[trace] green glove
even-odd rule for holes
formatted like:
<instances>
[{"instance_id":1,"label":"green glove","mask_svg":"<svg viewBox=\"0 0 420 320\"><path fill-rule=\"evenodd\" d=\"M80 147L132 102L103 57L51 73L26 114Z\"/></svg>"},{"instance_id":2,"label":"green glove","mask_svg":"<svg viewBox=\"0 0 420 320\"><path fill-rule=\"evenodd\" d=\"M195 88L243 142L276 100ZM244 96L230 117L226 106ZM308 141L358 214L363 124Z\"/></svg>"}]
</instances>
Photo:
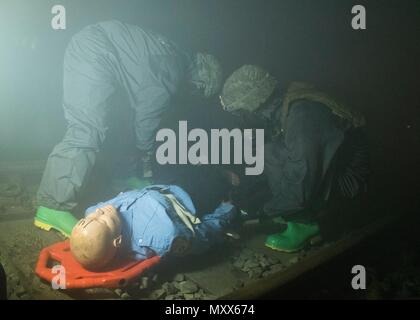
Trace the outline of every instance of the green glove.
<instances>
[{"instance_id":1,"label":"green glove","mask_svg":"<svg viewBox=\"0 0 420 320\"><path fill-rule=\"evenodd\" d=\"M130 177L125 181L127 186L131 189L138 189L136 190L143 189L143 188L152 184L150 180L148 179L140 179L137 177Z\"/></svg>"},{"instance_id":2,"label":"green glove","mask_svg":"<svg viewBox=\"0 0 420 320\"><path fill-rule=\"evenodd\" d=\"M306 224L288 222L287 229L281 233L273 234L267 237L265 244L268 247L274 250L290 253L298 251L304 248L309 241L315 236L319 235L320 230L318 224Z\"/></svg>"},{"instance_id":3,"label":"green glove","mask_svg":"<svg viewBox=\"0 0 420 320\"><path fill-rule=\"evenodd\" d=\"M116 192L122 192L130 190L138 190L142 189L147 186L151 185L152 183L150 180L146 179L140 179L137 177L133 176L128 178L122 179L115 179L112 183L112 189Z\"/></svg>"},{"instance_id":4,"label":"green glove","mask_svg":"<svg viewBox=\"0 0 420 320\"><path fill-rule=\"evenodd\" d=\"M78 223L78 219L73 216L70 212L51 209L44 207L40 206L37 210L36 215L34 219L34 225L44 230L49 231L50 229L54 229L58 231L66 237L70 237L73 227Z\"/></svg>"}]
</instances>

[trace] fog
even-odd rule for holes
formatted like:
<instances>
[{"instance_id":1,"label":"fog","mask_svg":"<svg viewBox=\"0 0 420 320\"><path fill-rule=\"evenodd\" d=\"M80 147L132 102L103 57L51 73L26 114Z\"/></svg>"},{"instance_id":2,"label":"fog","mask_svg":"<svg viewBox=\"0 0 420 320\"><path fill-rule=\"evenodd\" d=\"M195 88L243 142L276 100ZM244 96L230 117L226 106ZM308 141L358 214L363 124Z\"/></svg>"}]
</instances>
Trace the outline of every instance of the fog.
<instances>
[{"instance_id":1,"label":"fog","mask_svg":"<svg viewBox=\"0 0 420 320\"><path fill-rule=\"evenodd\" d=\"M59 2L66 7L67 30L52 30L51 25L51 8L58 2L42 0L30 1L0 0L0 157L4 160L44 159L56 143L61 140L66 126L61 105L62 87L62 66L65 47L72 35L85 26L102 20L117 19L156 30L188 48L210 51L220 57L227 74L244 63L260 64L270 70L282 82L293 80L310 81L335 92L365 114L368 120L373 149L380 150L376 157L381 160L387 153L388 163L395 163L396 148L405 155L411 165L418 159L410 155L414 144L419 143L413 130L418 130L419 115L419 103L417 83L420 51L418 36L419 5L417 1L404 1L404 5L397 1L358 1L367 9L367 30L356 31L351 28L351 11L354 1L219 1L176 0L170 1L155 1L76 0Z\"/></svg>"}]
</instances>

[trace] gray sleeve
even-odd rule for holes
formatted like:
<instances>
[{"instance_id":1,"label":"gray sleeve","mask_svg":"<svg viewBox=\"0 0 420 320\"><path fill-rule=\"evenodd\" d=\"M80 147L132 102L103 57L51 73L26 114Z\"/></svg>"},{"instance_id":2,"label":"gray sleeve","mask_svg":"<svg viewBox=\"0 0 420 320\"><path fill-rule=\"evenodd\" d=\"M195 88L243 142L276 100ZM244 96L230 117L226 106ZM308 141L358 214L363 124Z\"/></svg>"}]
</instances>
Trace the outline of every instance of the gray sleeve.
<instances>
[{"instance_id":1,"label":"gray sleeve","mask_svg":"<svg viewBox=\"0 0 420 320\"><path fill-rule=\"evenodd\" d=\"M135 110L135 126L137 142L137 147L141 150L147 151L153 148L155 141L155 135L160 123L163 112L167 110L170 106L172 98L178 90L180 84L184 75L184 71L176 56L153 56L149 58L148 72L148 76L146 77L140 90L136 91L133 106Z\"/></svg>"},{"instance_id":2,"label":"gray sleeve","mask_svg":"<svg viewBox=\"0 0 420 320\"><path fill-rule=\"evenodd\" d=\"M156 132L159 127L162 114L169 106L171 98L170 94L161 87L157 86L151 86L142 90L142 98L135 110L135 123L136 141L138 149L144 151L148 151L152 149L154 145Z\"/></svg>"}]
</instances>

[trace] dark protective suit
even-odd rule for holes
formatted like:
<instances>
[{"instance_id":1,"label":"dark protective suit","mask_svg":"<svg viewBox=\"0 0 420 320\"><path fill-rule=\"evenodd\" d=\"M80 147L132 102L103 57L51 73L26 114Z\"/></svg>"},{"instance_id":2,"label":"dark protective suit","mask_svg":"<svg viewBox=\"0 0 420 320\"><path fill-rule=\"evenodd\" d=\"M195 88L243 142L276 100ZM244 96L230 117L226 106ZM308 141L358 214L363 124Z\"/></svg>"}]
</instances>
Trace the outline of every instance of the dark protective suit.
<instances>
[{"instance_id":1,"label":"dark protective suit","mask_svg":"<svg viewBox=\"0 0 420 320\"><path fill-rule=\"evenodd\" d=\"M326 200L333 185L337 185L343 196L352 197L366 189L368 171L367 152L363 135L360 128L352 129L350 125L335 115L323 104L307 100L300 100L293 103L288 114L286 126L283 134L278 136L265 146L265 171L273 196L271 200L265 204L264 211L270 215L279 215L292 220L298 217L298 220L315 220L316 211L309 209L309 214L301 215L295 215L305 209L313 208L315 203Z\"/></svg>"},{"instance_id":2,"label":"dark protective suit","mask_svg":"<svg viewBox=\"0 0 420 320\"><path fill-rule=\"evenodd\" d=\"M39 205L60 210L70 210L76 206L76 199L95 162L96 155L107 131L105 120L110 96L119 88L126 92L131 106L135 111L135 119L136 143L139 150L148 151L152 149L162 113L169 107L172 97L177 91L186 74L191 61L191 56L178 48L175 44L160 35L144 30L136 26L124 24L117 21L108 21L86 27L74 36L68 46L64 57L63 106L68 126L65 136L50 154L37 196Z\"/></svg>"}]
</instances>

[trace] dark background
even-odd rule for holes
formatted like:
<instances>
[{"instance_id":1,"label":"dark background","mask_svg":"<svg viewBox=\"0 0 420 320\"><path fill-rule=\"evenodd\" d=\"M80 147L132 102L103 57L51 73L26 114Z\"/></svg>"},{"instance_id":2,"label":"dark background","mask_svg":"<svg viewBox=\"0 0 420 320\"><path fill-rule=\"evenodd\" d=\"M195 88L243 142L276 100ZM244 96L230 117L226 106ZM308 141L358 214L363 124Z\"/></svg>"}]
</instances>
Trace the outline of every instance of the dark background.
<instances>
[{"instance_id":1,"label":"dark background","mask_svg":"<svg viewBox=\"0 0 420 320\"><path fill-rule=\"evenodd\" d=\"M65 124L61 104L62 63L65 47L71 36L86 25L108 19L118 19L153 29L192 49L206 50L217 55L223 63L227 74L245 63L259 64L271 70L283 84L291 80L306 80L332 91L366 114L368 120L372 159L375 174L380 177L379 190L393 191L410 186L410 193L416 196L419 158L419 106L418 82L420 47L419 38L420 2L408 0L401 1L299 0L254 1L248 0L170 0L137 1L131 0L25 0L1 0L0 8L0 160L44 159L64 134ZM365 5L367 12L367 30L356 31L351 28L351 8L357 4ZM54 4L64 4L67 15L67 30L53 30L50 25L52 16L51 9Z\"/></svg>"}]
</instances>

